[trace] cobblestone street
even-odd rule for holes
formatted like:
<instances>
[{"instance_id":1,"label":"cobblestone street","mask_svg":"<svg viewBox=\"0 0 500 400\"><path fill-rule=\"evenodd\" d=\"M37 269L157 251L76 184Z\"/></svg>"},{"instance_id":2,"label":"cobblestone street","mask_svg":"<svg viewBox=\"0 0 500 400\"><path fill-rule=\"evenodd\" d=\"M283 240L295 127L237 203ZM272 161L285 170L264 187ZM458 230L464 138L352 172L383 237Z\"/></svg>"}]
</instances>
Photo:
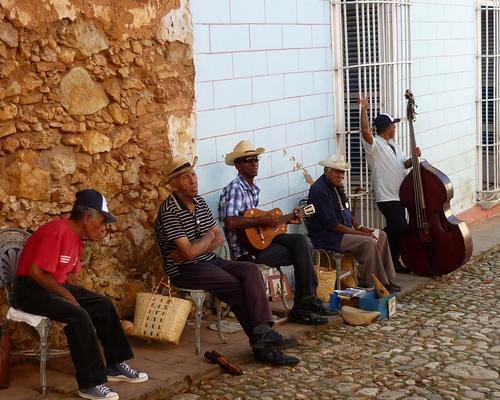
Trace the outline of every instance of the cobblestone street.
<instances>
[{"instance_id":1,"label":"cobblestone street","mask_svg":"<svg viewBox=\"0 0 500 400\"><path fill-rule=\"evenodd\" d=\"M253 363L244 365L245 375L234 377L225 374L215 379L190 388L190 394L176 395L174 399L311 399L363 399L372 398L384 400L408 399L417 400L460 399L500 399L500 310L498 303L500 296L500 279L498 275L500 252L497 247L497 251L477 259L471 264L452 274L432 281L423 288L398 298L398 312L392 318L367 327L344 326L325 331L307 339L289 353L301 357L302 361L296 368L272 368Z\"/></svg>"}]
</instances>

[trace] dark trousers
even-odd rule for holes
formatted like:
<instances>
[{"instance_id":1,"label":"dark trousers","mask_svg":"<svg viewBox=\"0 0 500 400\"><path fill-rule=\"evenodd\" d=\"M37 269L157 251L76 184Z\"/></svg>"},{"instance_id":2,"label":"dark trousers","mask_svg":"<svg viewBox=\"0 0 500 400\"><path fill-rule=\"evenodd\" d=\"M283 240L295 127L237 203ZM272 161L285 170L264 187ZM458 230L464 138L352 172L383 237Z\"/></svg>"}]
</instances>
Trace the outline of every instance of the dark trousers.
<instances>
[{"instance_id":1,"label":"dark trousers","mask_svg":"<svg viewBox=\"0 0 500 400\"><path fill-rule=\"evenodd\" d=\"M171 282L176 286L191 289L201 289L210 292L229 305L248 337L250 338L255 327L263 323L273 324L272 314L268 300L266 296L264 282L258 266L251 262L228 261L217 257L211 260L182 265L180 269L180 275L171 278Z\"/></svg>"},{"instance_id":2,"label":"dark trousers","mask_svg":"<svg viewBox=\"0 0 500 400\"><path fill-rule=\"evenodd\" d=\"M80 307L73 305L63 298L42 288L29 278L17 278L15 290L15 306L25 312L41 315L66 324L64 330L68 343L71 356L76 369L76 377L79 388L86 388L108 382L97 338L101 342L105 358L108 365L122 362L133 357L133 352L124 333L114 306L110 299L75 285L65 284L65 288L70 291L79 303Z\"/></svg>"},{"instance_id":3,"label":"dark trousers","mask_svg":"<svg viewBox=\"0 0 500 400\"><path fill-rule=\"evenodd\" d=\"M273 267L291 265L293 264L295 281L294 308L300 308L301 303L305 300L315 296L316 290L318 283L313 264L313 246L307 237L301 234L282 234L275 237L270 246L264 250L254 254L256 263L261 263Z\"/></svg>"},{"instance_id":4,"label":"dark trousers","mask_svg":"<svg viewBox=\"0 0 500 400\"><path fill-rule=\"evenodd\" d=\"M401 236L408 231L408 224L405 213L405 208L400 201L389 201L385 202L376 202L379 209L384 216L386 221L386 226L384 229L388 237L389 245L391 252L391 256L393 261L394 267L400 266L399 255L400 257L399 243Z\"/></svg>"}]
</instances>

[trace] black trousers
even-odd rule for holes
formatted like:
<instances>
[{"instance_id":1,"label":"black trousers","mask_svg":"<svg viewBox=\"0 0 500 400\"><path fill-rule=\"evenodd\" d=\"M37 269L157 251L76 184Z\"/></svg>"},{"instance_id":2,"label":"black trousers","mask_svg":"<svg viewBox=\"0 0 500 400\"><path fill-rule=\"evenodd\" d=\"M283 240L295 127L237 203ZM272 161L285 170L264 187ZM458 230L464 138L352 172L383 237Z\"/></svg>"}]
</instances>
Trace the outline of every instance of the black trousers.
<instances>
[{"instance_id":1,"label":"black trousers","mask_svg":"<svg viewBox=\"0 0 500 400\"><path fill-rule=\"evenodd\" d=\"M282 234L275 237L270 246L264 250L254 254L256 262L268 265L273 267L291 265L293 264L295 281L294 308L300 308L301 303L305 300L315 296L316 290L318 283L313 263L313 248L312 244L308 238L301 234Z\"/></svg>"},{"instance_id":2,"label":"black trousers","mask_svg":"<svg viewBox=\"0 0 500 400\"><path fill-rule=\"evenodd\" d=\"M249 338L252 334L255 327L263 323L273 324L272 314L268 300L266 296L264 282L258 266L251 262L229 261L217 257L212 260L183 265L179 268L180 275L170 278L172 283L176 286L191 289L201 289L210 292L229 305Z\"/></svg>"},{"instance_id":3,"label":"black trousers","mask_svg":"<svg viewBox=\"0 0 500 400\"><path fill-rule=\"evenodd\" d=\"M114 306L110 299L75 285L65 284L65 288L70 291L79 303L80 307L73 305L63 298L42 288L30 278L18 278L16 281L14 306L26 312L46 316L52 320L61 322L66 324L64 330L68 343L71 356L76 369L76 377L79 388L86 388L107 382L106 373L99 346L98 338L102 345L107 365L123 362L133 357L133 352L124 333Z\"/></svg>"},{"instance_id":4,"label":"black trousers","mask_svg":"<svg viewBox=\"0 0 500 400\"><path fill-rule=\"evenodd\" d=\"M399 255L400 257L399 243L401 236L408 231L409 228L405 213L405 208L400 201L389 201L385 202L376 202L379 209L384 216L386 221L386 226L384 229L388 237L389 246L391 251L391 256L393 261L394 267L400 266Z\"/></svg>"}]
</instances>

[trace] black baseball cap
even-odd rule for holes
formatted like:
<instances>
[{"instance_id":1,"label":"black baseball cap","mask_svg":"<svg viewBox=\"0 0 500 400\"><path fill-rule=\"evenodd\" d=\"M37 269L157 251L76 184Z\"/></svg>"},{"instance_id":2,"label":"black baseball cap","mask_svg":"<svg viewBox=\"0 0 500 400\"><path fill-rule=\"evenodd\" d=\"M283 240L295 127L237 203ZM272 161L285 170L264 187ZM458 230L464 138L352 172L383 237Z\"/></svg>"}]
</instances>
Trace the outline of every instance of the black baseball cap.
<instances>
[{"instance_id":1,"label":"black baseball cap","mask_svg":"<svg viewBox=\"0 0 500 400\"><path fill-rule=\"evenodd\" d=\"M375 118L374 123L376 130L378 134L382 133L390 124L397 123L401 121L401 119L399 118L394 118L390 115L386 113L381 113Z\"/></svg>"},{"instance_id":2,"label":"black baseball cap","mask_svg":"<svg viewBox=\"0 0 500 400\"><path fill-rule=\"evenodd\" d=\"M116 218L110 213L108 209L106 200L104 196L99 192L93 189L85 189L76 193L76 199L74 203L73 207L77 206L81 206L90 208L94 209L98 211L106 217L105 222L107 224L116 222Z\"/></svg>"}]
</instances>

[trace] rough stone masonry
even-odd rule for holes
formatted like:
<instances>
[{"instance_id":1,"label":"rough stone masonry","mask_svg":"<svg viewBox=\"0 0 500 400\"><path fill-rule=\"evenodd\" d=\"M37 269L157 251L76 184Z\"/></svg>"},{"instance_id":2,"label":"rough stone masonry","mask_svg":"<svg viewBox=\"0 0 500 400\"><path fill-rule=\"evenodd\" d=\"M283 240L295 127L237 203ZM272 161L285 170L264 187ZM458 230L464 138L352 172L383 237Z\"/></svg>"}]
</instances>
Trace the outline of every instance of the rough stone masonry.
<instances>
[{"instance_id":1,"label":"rough stone masonry","mask_svg":"<svg viewBox=\"0 0 500 400\"><path fill-rule=\"evenodd\" d=\"M162 181L164 165L174 152L194 153L193 125L194 75L192 48L192 31L188 0L96 0L89 2L78 0L0 0L0 227L16 227L33 230L50 219L60 217L70 210L76 191L91 187L103 192L108 199L110 210L118 216L118 223L110 227L104 241L85 246L81 283L87 288L106 294L115 300L122 315L133 313L133 295L154 272L159 273L152 228L156 210L167 193ZM13 343L31 344L26 331L15 328ZM64 341L60 328L51 337L51 345L62 345ZM0 319L8 308L0 297Z\"/></svg>"}]
</instances>

